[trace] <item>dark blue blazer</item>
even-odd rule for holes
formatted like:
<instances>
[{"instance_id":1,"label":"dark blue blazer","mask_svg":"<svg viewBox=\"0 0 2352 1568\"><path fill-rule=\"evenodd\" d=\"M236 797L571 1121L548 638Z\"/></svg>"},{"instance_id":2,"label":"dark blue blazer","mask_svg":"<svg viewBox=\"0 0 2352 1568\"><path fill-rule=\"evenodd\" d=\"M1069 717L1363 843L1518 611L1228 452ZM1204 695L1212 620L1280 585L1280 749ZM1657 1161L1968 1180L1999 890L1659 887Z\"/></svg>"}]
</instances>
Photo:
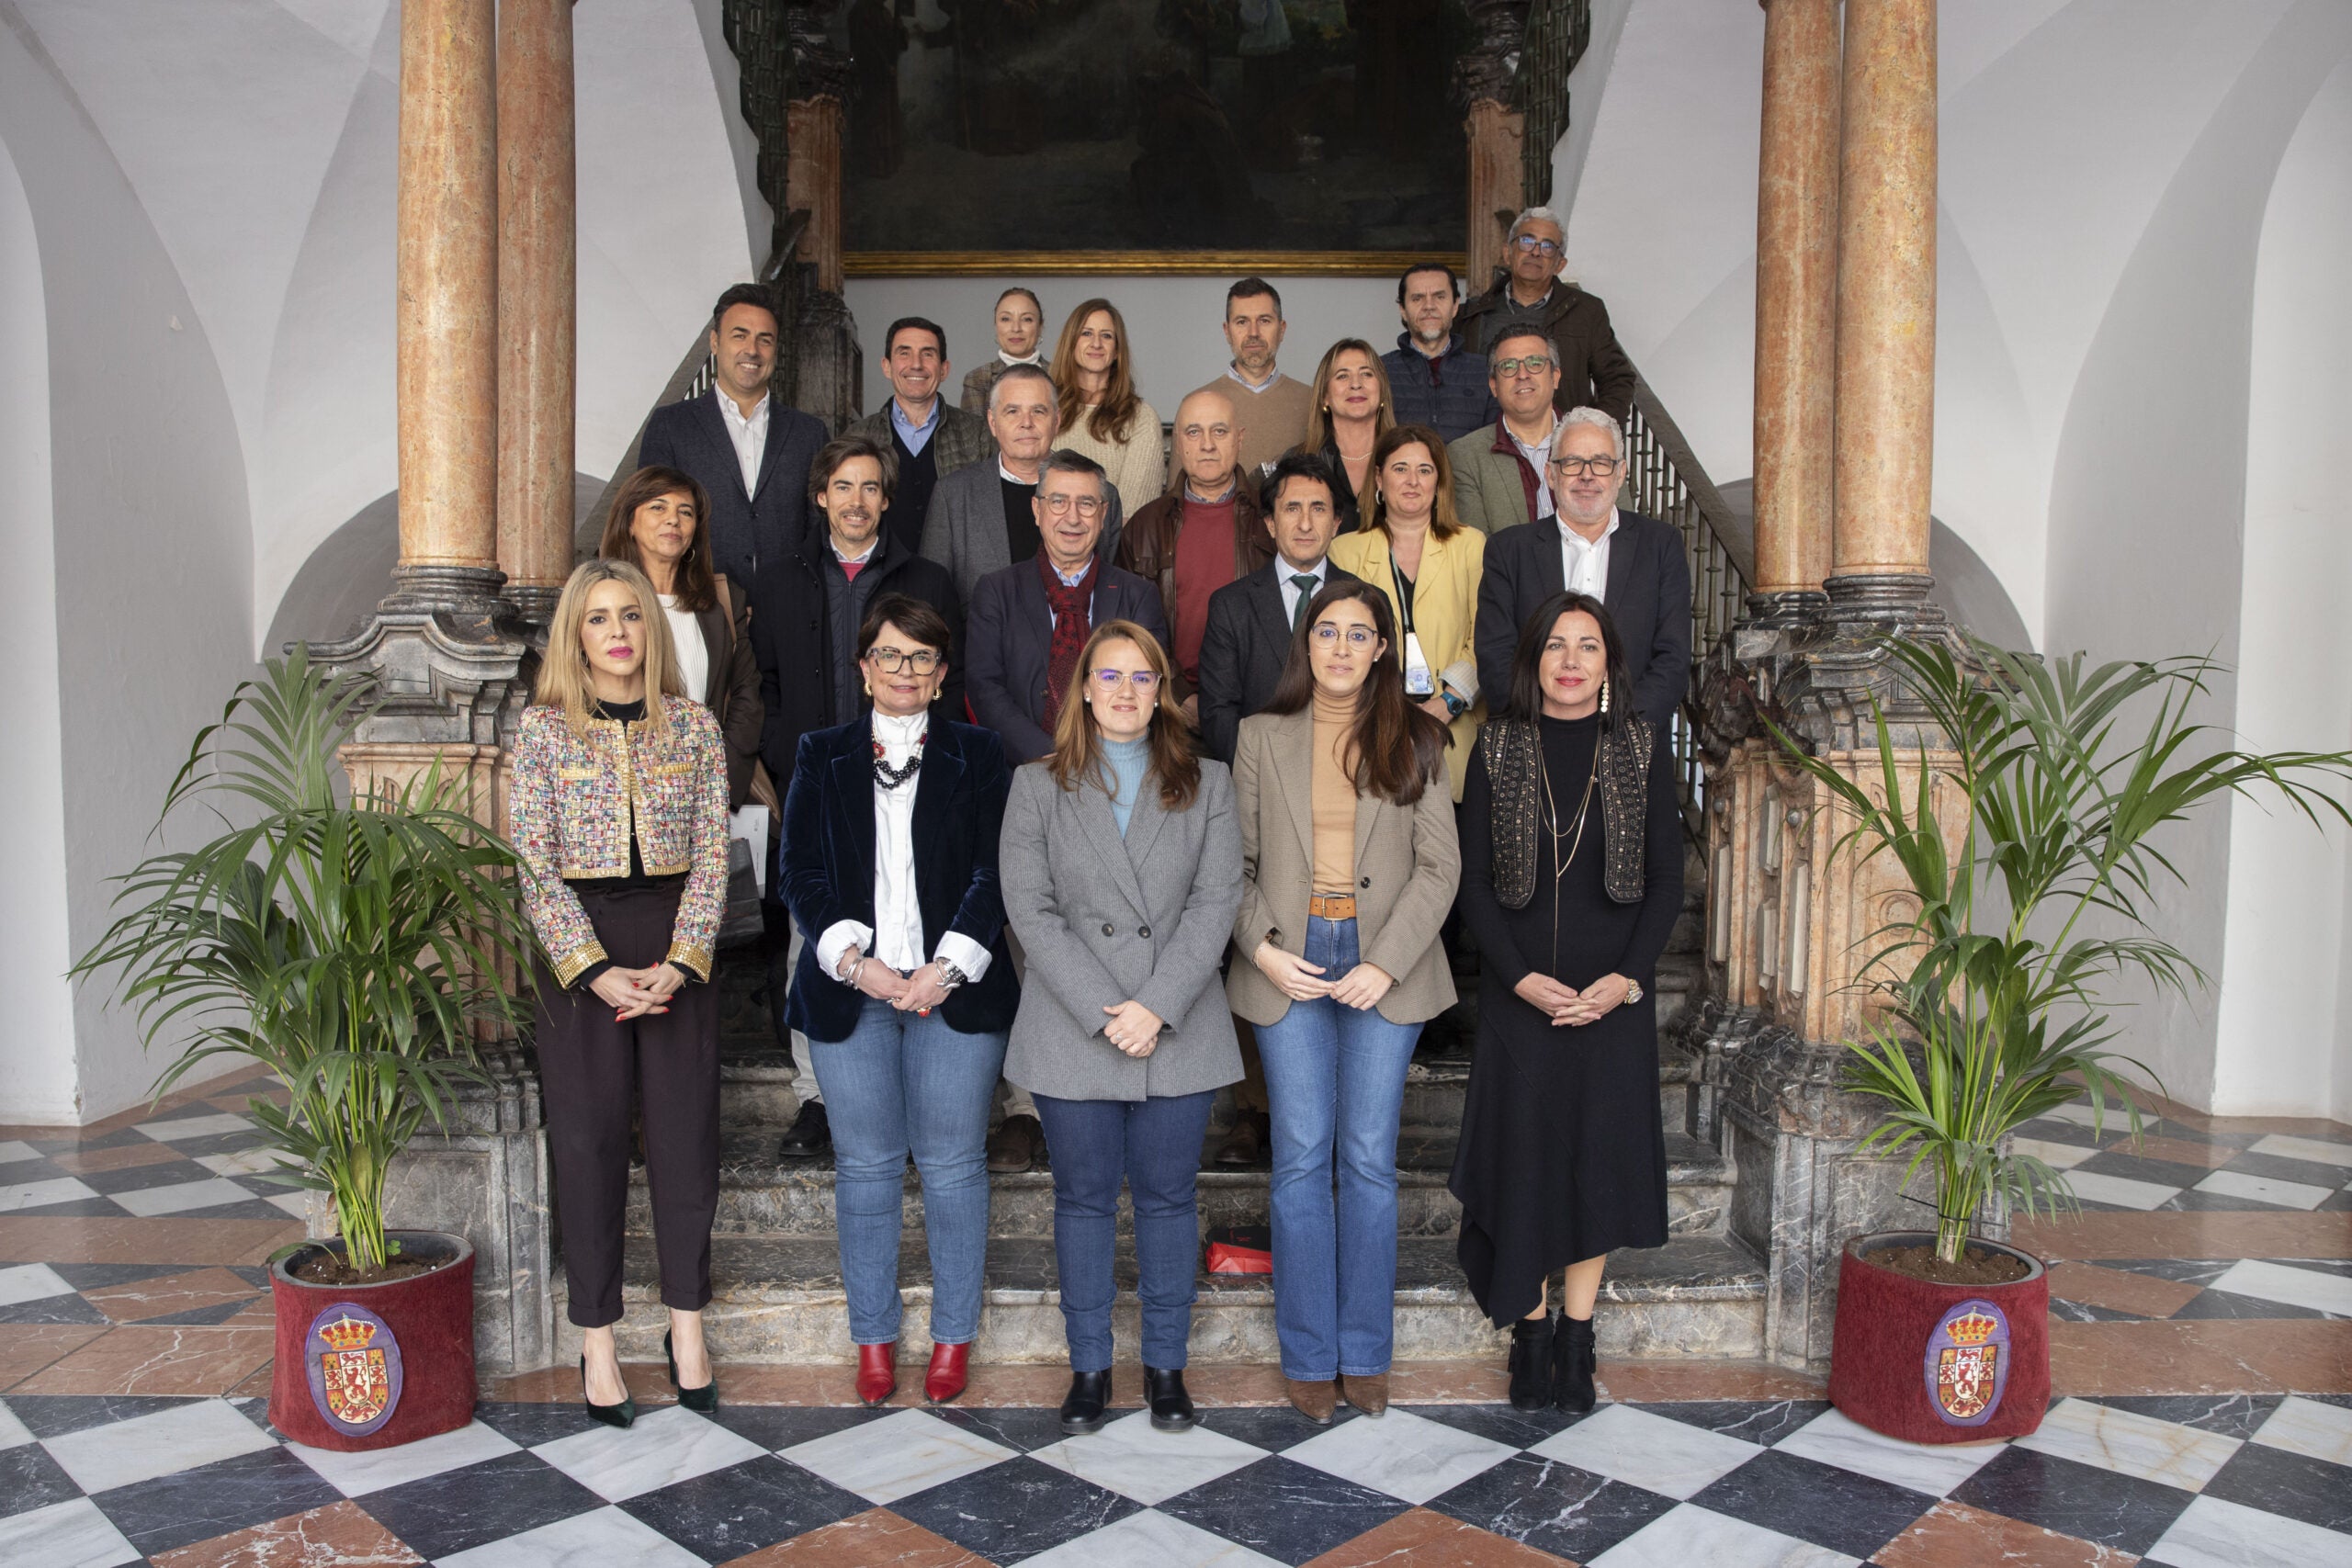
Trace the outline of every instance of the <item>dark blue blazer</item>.
<instances>
[{"instance_id":1,"label":"dark blue blazer","mask_svg":"<svg viewBox=\"0 0 2352 1568\"><path fill-rule=\"evenodd\" d=\"M1663 734L1668 733L1690 681L1692 632L1690 576L1682 535L1674 525L1620 508L1619 531L1612 538L1603 602L1619 635L1636 708ZM1518 638L1523 626L1546 600L1565 590L1565 562L1557 517L1550 513L1536 522L1503 528L1487 538L1476 618L1475 648L1480 683L1491 709L1507 700Z\"/></svg>"},{"instance_id":2,"label":"dark blue blazer","mask_svg":"<svg viewBox=\"0 0 2352 1568\"><path fill-rule=\"evenodd\" d=\"M650 417L639 447L639 465L673 467L698 480L709 497L713 566L737 584L750 585L757 568L781 556L807 530L808 515L808 479L812 459L828 439L825 426L810 414L786 407L772 391L768 429L757 486L747 495L735 449L716 400L724 394L715 387L702 395L656 409Z\"/></svg>"},{"instance_id":3,"label":"dark blue blazer","mask_svg":"<svg viewBox=\"0 0 2352 1568\"><path fill-rule=\"evenodd\" d=\"M989 574L979 580L967 615L966 689L977 721L1000 735L1011 763L1016 767L1050 752L1052 740L1044 726L1054 622L1035 558ZM1094 627L1120 618L1138 623L1153 635L1173 663L1173 652L1158 587L1098 556L1091 620Z\"/></svg>"},{"instance_id":4,"label":"dark blue blazer","mask_svg":"<svg viewBox=\"0 0 2352 1568\"><path fill-rule=\"evenodd\" d=\"M925 955L949 930L964 935L993 954L985 976L954 990L941 1010L949 1027L967 1034L1009 1030L1017 1010L1019 989L1005 940L1005 918L998 875L998 846L1011 779L1001 743L988 729L933 718L929 728L911 820ZM784 809L781 861L784 897L805 941L786 1001L787 1024L816 1041L836 1043L852 1034L866 997L823 971L816 951L821 934L841 919L874 924L876 868L875 783L870 721L865 717L802 736Z\"/></svg>"}]
</instances>

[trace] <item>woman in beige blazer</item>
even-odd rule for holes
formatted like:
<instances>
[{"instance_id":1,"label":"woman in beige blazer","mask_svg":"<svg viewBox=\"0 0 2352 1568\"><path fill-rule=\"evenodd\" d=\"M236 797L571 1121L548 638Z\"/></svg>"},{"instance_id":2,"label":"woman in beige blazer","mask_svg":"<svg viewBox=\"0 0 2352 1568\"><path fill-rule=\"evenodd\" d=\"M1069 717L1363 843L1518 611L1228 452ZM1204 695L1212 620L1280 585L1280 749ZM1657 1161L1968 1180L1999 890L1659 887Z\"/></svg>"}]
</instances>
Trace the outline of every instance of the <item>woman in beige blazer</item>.
<instances>
[{"instance_id":1,"label":"woman in beige blazer","mask_svg":"<svg viewBox=\"0 0 2352 1568\"><path fill-rule=\"evenodd\" d=\"M1361 530L1335 537L1329 553L1333 563L1382 589L1403 634L1399 655L1408 696L1450 729L1453 738L1446 755L1452 798L1459 805L1478 727L1487 716L1477 680L1475 622L1487 536L1462 524L1454 507L1453 473L1446 446L1434 429L1411 423L1389 430L1375 446Z\"/></svg>"},{"instance_id":2,"label":"woman in beige blazer","mask_svg":"<svg viewBox=\"0 0 2352 1568\"><path fill-rule=\"evenodd\" d=\"M1241 722L1233 770L1244 879L1227 995L1235 1013L1255 1024L1271 1100L1275 1320L1291 1403L1312 1420L1328 1424L1340 1396L1368 1416L1384 1412L1392 1348L1397 1224L1396 1153L1405 1076L1422 1024L1456 999L1440 934L1458 882L1459 854L1442 761L1446 729L1405 696L1396 626L1385 595L1359 580L1326 585L1308 604L1302 637L1267 708Z\"/></svg>"}]
</instances>

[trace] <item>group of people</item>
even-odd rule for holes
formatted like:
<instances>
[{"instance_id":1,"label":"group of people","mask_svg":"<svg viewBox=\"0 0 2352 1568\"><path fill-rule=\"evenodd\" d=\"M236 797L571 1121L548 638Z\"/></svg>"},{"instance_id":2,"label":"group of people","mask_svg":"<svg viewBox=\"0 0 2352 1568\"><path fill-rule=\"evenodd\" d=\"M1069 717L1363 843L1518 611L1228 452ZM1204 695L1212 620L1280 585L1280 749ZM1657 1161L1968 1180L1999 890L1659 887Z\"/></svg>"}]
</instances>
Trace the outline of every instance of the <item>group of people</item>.
<instances>
[{"instance_id":1,"label":"group of people","mask_svg":"<svg viewBox=\"0 0 2352 1568\"><path fill-rule=\"evenodd\" d=\"M1157 1427L1194 1423L1183 1377L1200 1241L1194 1185L1220 1089L1236 1107L1217 1160L1270 1163L1275 1319L1291 1403L1310 1421L1386 1407L1397 1240L1396 1150L1408 1066L1423 1024L1456 1001L1444 931L1457 921L1479 952L1478 1038L1451 1188L1464 1207L1457 1254L1480 1307L1510 1331L1513 1404L1591 1407L1594 1310L1607 1253L1668 1239L1651 977L1681 907L1682 852L1668 732L1690 676L1690 574L1676 529L1619 508L1631 375L1599 302L1559 278L1561 228L1540 208L1513 226L1509 274L1467 304L1442 264L1404 273L1397 351L1342 340L1304 385L1279 373L1280 296L1254 277L1227 291L1228 373L1182 400L1170 435L1137 393L1124 319L1105 299L1079 305L1047 360L1036 296L1012 288L997 304L998 355L950 402L945 333L926 320L895 321L881 348L891 400L837 437L768 393L778 325L762 291L730 288L713 312L714 389L655 412L601 538L564 589L514 753L510 829L539 942L537 1039L570 1292L590 1412L618 1426L634 1416L613 1347L634 1111L650 1192L672 1381L695 1408L718 1397L702 1332L717 1193L718 1080L713 975L731 809L760 799L775 807L772 1000L792 1042L801 1109L785 1152L832 1155L838 1238L861 1399L895 1393L905 1167L917 1166L932 1279L926 1396L961 1393L984 1300L989 1168L1051 1168L1058 1282L1073 1373L1063 1428L1096 1431L1112 1399L1114 1232L1122 1181L1132 1198L1147 1402Z\"/></svg>"}]
</instances>

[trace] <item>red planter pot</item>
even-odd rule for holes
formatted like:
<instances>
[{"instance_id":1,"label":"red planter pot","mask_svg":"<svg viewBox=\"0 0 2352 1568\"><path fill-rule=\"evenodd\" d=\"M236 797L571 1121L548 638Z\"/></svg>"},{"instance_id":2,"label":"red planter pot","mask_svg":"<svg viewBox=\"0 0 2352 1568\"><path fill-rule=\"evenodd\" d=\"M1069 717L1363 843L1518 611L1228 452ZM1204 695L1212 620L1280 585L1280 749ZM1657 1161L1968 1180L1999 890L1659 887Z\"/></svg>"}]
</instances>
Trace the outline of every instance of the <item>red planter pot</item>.
<instances>
[{"instance_id":1,"label":"red planter pot","mask_svg":"<svg viewBox=\"0 0 2352 1568\"><path fill-rule=\"evenodd\" d=\"M1871 1254L1890 1247L1934 1244L1933 1233L1896 1232L1850 1239L1841 1258L1828 1398L1846 1416L1886 1436L1920 1443L1963 1443L2027 1435L2038 1427L2049 1404L2048 1277L2041 1261L2015 1248L1975 1239L1969 1244L2018 1257L2031 1267L2027 1278L2000 1285L1942 1285L1900 1274L1869 1260Z\"/></svg>"},{"instance_id":2,"label":"red planter pot","mask_svg":"<svg viewBox=\"0 0 2352 1568\"><path fill-rule=\"evenodd\" d=\"M474 1250L465 1237L435 1232L392 1232L406 1257L448 1260L427 1273L373 1286L327 1286L297 1280L289 1269L321 1251L341 1252L340 1242L313 1243L279 1260L272 1269L277 1347L268 1416L277 1428L298 1443L347 1452L390 1447L456 1429L470 1420L476 1400L473 1319Z\"/></svg>"}]
</instances>

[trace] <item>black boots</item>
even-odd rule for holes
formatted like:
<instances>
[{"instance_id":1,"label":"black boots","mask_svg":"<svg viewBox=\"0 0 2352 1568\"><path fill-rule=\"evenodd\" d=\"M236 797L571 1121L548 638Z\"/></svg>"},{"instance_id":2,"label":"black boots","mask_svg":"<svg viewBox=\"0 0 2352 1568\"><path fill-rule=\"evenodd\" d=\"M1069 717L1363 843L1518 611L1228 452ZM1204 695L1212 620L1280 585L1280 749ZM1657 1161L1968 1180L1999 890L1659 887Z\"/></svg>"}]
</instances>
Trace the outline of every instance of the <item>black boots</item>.
<instances>
[{"instance_id":1,"label":"black boots","mask_svg":"<svg viewBox=\"0 0 2352 1568\"><path fill-rule=\"evenodd\" d=\"M1146 1402L1150 1414L1150 1424L1155 1429L1164 1431L1182 1431L1191 1429L1196 1423L1194 1408L1184 1385L1182 1369L1161 1370L1146 1366L1144 1371Z\"/></svg>"},{"instance_id":2,"label":"black boots","mask_svg":"<svg viewBox=\"0 0 2352 1568\"><path fill-rule=\"evenodd\" d=\"M1591 1412L1596 1403L1595 1375L1597 1362L1594 1325L1590 1318L1580 1320L1559 1316L1551 1347L1551 1402L1562 1412L1580 1416ZM1514 1381L1514 1404L1516 1401L1517 1384Z\"/></svg>"},{"instance_id":3,"label":"black boots","mask_svg":"<svg viewBox=\"0 0 2352 1568\"><path fill-rule=\"evenodd\" d=\"M1553 1402L1555 1318L1549 1314L1541 1318L1523 1318L1512 1325L1509 1366L1509 1399L1513 1408L1526 1413L1543 1409Z\"/></svg>"},{"instance_id":4,"label":"black boots","mask_svg":"<svg viewBox=\"0 0 2352 1568\"><path fill-rule=\"evenodd\" d=\"M1104 1423L1105 1411L1111 1395L1111 1371L1106 1369L1099 1371L1077 1371L1073 1373L1070 1389L1059 1409L1060 1427L1067 1435L1085 1435L1099 1431Z\"/></svg>"},{"instance_id":5,"label":"black boots","mask_svg":"<svg viewBox=\"0 0 2352 1568\"><path fill-rule=\"evenodd\" d=\"M832 1157L832 1147L828 1113L821 1100L812 1100L802 1105L793 1124L781 1141L779 1155L784 1159Z\"/></svg>"}]
</instances>

